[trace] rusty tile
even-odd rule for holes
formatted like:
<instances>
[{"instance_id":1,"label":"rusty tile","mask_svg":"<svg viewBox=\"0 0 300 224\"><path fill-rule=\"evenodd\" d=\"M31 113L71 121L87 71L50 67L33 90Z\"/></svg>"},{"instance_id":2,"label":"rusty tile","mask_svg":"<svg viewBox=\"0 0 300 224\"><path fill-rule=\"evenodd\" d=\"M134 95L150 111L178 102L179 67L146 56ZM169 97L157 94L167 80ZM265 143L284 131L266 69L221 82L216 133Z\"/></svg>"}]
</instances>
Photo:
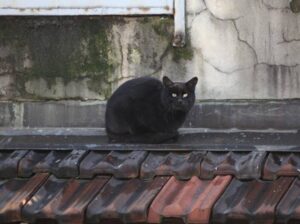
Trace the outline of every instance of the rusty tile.
<instances>
[{"instance_id":1,"label":"rusty tile","mask_svg":"<svg viewBox=\"0 0 300 224\"><path fill-rule=\"evenodd\" d=\"M27 151L25 150L18 150L14 151L1 151L0 154L0 178L12 178L17 177L18 171L18 166L21 159L26 155Z\"/></svg>"},{"instance_id":2,"label":"rusty tile","mask_svg":"<svg viewBox=\"0 0 300 224\"><path fill-rule=\"evenodd\" d=\"M297 177L291 186L278 205L276 211L276 223L281 224L288 224L286 223L292 224L296 224L300 223L300 196L299 198L300 192L300 181Z\"/></svg>"},{"instance_id":3,"label":"rusty tile","mask_svg":"<svg viewBox=\"0 0 300 224\"><path fill-rule=\"evenodd\" d=\"M266 153L264 152L251 151L253 152L208 152L204 158L201 164L201 168L200 177L204 179L210 179L217 175L233 175L239 179L256 179L261 177L261 171L264 160Z\"/></svg>"},{"instance_id":4,"label":"rusty tile","mask_svg":"<svg viewBox=\"0 0 300 224\"><path fill-rule=\"evenodd\" d=\"M259 223L264 224L272 224L275 220L275 209L283 195L286 193L293 180L293 177L282 177L274 181L263 181L259 180L243 181L235 179L233 180L216 204L213 210L212 222L217 224L222 223L246 223L255 224Z\"/></svg>"},{"instance_id":5,"label":"rusty tile","mask_svg":"<svg viewBox=\"0 0 300 224\"><path fill-rule=\"evenodd\" d=\"M21 177L29 177L33 175L34 174L33 169L35 166L49 154L49 151L30 151L22 158L19 164L18 171L18 176Z\"/></svg>"},{"instance_id":6,"label":"rusty tile","mask_svg":"<svg viewBox=\"0 0 300 224\"><path fill-rule=\"evenodd\" d=\"M159 223L163 220L164 222L175 223L181 222L186 223L209 223L209 219L212 208L214 204L230 182L232 176L217 176L212 180L201 180L197 177L193 176L189 181L180 181L173 177L166 184L154 200L149 210L148 219L148 223Z\"/></svg>"},{"instance_id":7,"label":"rusty tile","mask_svg":"<svg viewBox=\"0 0 300 224\"><path fill-rule=\"evenodd\" d=\"M22 221L21 216L21 208L31 197L38 189L47 178L49 176L46 174L37 174L29 179L16 179L4 180L0 181L0 223L7 223L18 222Z\"/></svg>"},{"instance_id":8,"label":"rusty tile","mask_svg":"<svg viewBox=\"0 0 300 224\"><path fill-rule=\"evenodd\" d=\"M27 173L31 173L30 172L26 166L28 163L33 166L31 169L33 173L45 172L49 172L60 178L69 177L77 177L79 174L79 164L84 157L88 152L85 150L62 150L60 151L51 151L45 156L39 153L35 152L34 155L30 154L28 158L24 159L26 163L22 167ZM31 159L32 156L35 159Z\"/></svg>"},{"instance_id":9,"label":"rusty tile","mask_svg":"<svg viewBox=\"0 0 300 224\"><path fill-rule=\"evenodd\" d=\"M68 154L58 165L57 167L54 167L53 171L54 175L61 178L68 177L77 177L79 174L79 166L81 161L88 152L87 150L74 150Z\"/></svg>"},{"instance_id":10,"label":"rusty tile","mask_svg":"<svg viewBox=\"0 0 300 224\"><path fill-rule=\"evenodd\" d=\"M118 178L134 178L138 176L139 172L140 166L148 153L144 151L120 152L122 151L103 152L91 151L83 160L80 165L80 178L91 178L95 175L99 174L104 175L113 175Z\"/></svg>"},{"instance_id":11,"label":"rusty tile","mask_svg":"<svg viewBox=\"0 0 300 224\"><path fill-rule=\"evenodd\" d=\"M281 176L299 176L300 164L300 153L279 152L273 152L268 155L263 171L263 179L270 180L274 180Z\"/></svg>"},{"instance_id":12,"label":"rusty tile","mask_svg":"<svg viewBox=\"0 0 300 224\"><path fill-rule=\"evenodd\" d=\"M141 177L145 179L153 178L154 176L158 176L173 175L180 179L189 179L193 176L200 176L200 164L204 156L205 152L196 151L194 152L153 152L148 155L146 159L143 163L141 167Z\"/></svg>"},{"instance_id":13,"label":"rusty tile","mask_svg":"<svg viewBox=\"0 0 300 224\"><path fill-rule=\"evenodd\" d=\"M72 151L70 150L66 151L50 151L50 153L40 161L37 163L33 169L34 174L35 173L44 172L50 172L52 171L54 167L58 166L58 164Z\"/></svg>"},{"instance_id":14,"label":"rusty tile","mask_svg":"<svg viewBox=\"0 0 300 224\"><path fill-rule=\"evenodd\" d=\"M87 212L87 219L88 223L142 223L146 222L147 218L147 210L150 204L153 199L169 178L167 177L157 177L153 179L148 181L138 179L120 180L112 178L91 203L88 207Z\"/></svg>"},{"instance_id":15,"label":"rusty tile","mask_svg":"<svg viewBox=\"0 0 300 224\"><path fill-rule=\"evenodd\" d=\"M84 223L84 216L85 210L88 204L109 179L108 177L97 177L92 180L64 179L58 179L52 175L47 181L32 197L23 208L22 213L24 220L31 223L51 221L55 221L61 224L79 224Z\"/></svg>"}]
</instances>

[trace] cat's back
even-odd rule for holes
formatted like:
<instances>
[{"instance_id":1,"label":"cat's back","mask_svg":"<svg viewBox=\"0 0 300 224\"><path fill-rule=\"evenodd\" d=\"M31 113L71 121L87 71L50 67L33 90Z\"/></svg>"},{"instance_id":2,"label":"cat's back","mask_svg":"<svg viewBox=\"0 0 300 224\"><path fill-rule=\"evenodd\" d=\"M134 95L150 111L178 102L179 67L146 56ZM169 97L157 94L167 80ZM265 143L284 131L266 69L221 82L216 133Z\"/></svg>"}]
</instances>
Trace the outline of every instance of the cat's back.
<instances>
[{"instance_id":1,"label":"cat's back","mask_svg":"<svg viewBox=\"0 0 300 224\"><path fill-rule=\"evenodd\" d=\"M118 101L131 100L136 100L145 98L146 99L159 93L163 86L160 80L150 77L142 77L134 79L133 79L126 82L121 85L113 94L109 100L108 103L112 102L116 100Z\"/></svg>"},{"instance_id":2,"label":"cat's back","mask_svg":"<svg viewBox=\"0 0 300 224\"><path fill-rule=\"evenodd\" d=\"M111 96L107 103L106 114L106 129L108 133L128 133L133 127L133 125L139 117L147 114L149 115L153 112L149 112L154 109L153 105L158 103L159 98L162 87L162 83L158 80L150 77L143 77L130 80L121 85Z\"/></svg>"}]
</instances>

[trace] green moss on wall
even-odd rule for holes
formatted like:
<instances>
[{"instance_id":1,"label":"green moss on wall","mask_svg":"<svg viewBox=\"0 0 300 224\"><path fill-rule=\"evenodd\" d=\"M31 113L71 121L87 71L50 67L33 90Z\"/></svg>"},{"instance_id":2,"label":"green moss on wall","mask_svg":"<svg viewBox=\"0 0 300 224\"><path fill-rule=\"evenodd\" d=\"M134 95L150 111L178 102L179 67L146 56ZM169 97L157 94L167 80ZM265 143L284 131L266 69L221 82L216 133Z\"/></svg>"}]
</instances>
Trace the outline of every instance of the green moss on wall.
<instances>
[{"instance_id":1,"label":"green moss on wall","mask_svg":"<svg viewBox=\"0 0 300 224\"><path fill-rule=\"evenodd\" d=\"M172 43L174 28L174 21L172 17L160 17L162 18L155 20L154 18L152 21L152 26L154 31L163 38L167 39L169 44L169 50L172 55L172 57L175 62L179 62L181 59L186 60L191 60L193 57L193 52L189 38L187 38L185 47L172 47Z\"/></svg>"},{"instance_id":2,"label":"green moss on wall","mask_svg":"<svg viewBox=\"0 0 300 224\"><path fill-rule=\"evenodd\" d=\"M300 11L300 0L292 0L291 2L290 0L290 4L291 10L295 13L299 13Z\"/></svg>"},{"instance_id":3,"label":"green moss on wall","mask_svg":"<svg viewBox=\"0 0 300 224\"><path fill-rule=\"evenodd\" d=\"M160 17L162 18L158 18L150 20L150 21L152 24L153 29L156 33L164 38L166 38L170 39L173 37L174 21L172 17Z\"/></svg>"},{"instance_id":4,"label":"green moss on wall","mask_svg":"<svg viewBox=\"0 0 300 224\"><path fill-rule=\"evenodd\" d=\"M180 47L174 48L173 46L172 51L173 59L175 62L179 62L181 58L182 59L187 60L192 60L193 56L193 51L192 49L190 39L189 41L188 37L186 43L184 47Z\"/></svg>"},{"instance_id":5,"label":"green moss on wall","mask_svg":"<svg viewBox=\"0 0 300 224\"><path fill-rule=\"evenodd\" d=\"M193 52L189 40L184 48L176 48L172 47L174 28L174 22L173 17L155 17L128 18L118 17L3 17L0 21L0 46L7 47L10 51L9 55L0 59L0 68L9 65L12 70L12 74L16 76L15 82L16 90L21 98L37 99L55 98L55 90L59 92L58 97L63 97L64 88L71 82L81 82L83 87L87 83L90 92L86 93L98 99L108 98L111 94L111 86L115 85L116 81L111 81L120 78L124 74L115 74L120 68L123 58L122 52L127 48L121 46L122 38L116 46L112 41L117 41L111 28L117 24L118 32L122 32L124 23L124 29L127 33L125 25L133 20L138 22L136 36L128 46L127 62L131 64L144 64L158 71L161 66L161 62L164 56L171 54L174 61L191 60L193 56ZM42 97L42 93L45 80L49 91ZM42 87L35 92L34 87ZM74 84L69 85L71 92ZM66 98L70 97L66 93Z\"/></svg>"},{"instance_id":6,"label":"green moss on wall","mask_svg":"<svg viewBox=\"0 0 300 224\"><path fill-rule=\"evenodd\" d=\"M26 68L20 68L20 74L16 80L18 90L21 94L26 95L25 85L27 81L34 80L41 78L46 80L49 88L56 83L58 77L66 84L72 81L78 81L82 79L89 79L89 89L102 95L106 95L110 90L110 85L108 85L108 80L114 69L114 65L109 56L111 45L108 38L112 23L109 20L101 18L86 18L82 17L74 18L69 18L49 17L47 18L6 18L0 22L0 43L3 45L9 45L15 52L11 62L22 66L24 55L28 54L31 62L31 66Z\"/></svg>"}]
</instances>

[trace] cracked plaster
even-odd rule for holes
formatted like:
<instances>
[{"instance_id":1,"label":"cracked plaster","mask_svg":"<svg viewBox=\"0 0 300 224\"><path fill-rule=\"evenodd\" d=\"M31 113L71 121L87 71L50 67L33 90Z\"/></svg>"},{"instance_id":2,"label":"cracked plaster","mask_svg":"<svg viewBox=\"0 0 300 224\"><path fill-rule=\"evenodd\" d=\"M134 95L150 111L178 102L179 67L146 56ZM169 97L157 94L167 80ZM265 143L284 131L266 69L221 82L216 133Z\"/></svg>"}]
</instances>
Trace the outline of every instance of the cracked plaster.
<instances>
[{"instance_id":1,"label":"cracked plaster","mask_svg":"<svg viewBox=\"0 0 300 224\"><path fill-rule=\"evenodd\" d=\"M206 5L209 11L217 18L224 20L232 19L236 19L241 17L248 13L248 10L251 4L249 0L239 0L238 2L235 0L205 0Z\"/></svg>"},{"instance_id":2,"label":"cracked plaster","mask_svg":"<svg viewBox=\"0 0 300 224\"><path fill-rule=\"evenodd\" d=\"M255 66L254 79L254 84L253 88L254 98L260 98L260 96L272 96L272 98L276 98L280 99L285 98L299 98L300 78L300 66L271 65L265 64L258 64Z\"/></svg>"},{"instance_id":3,"label":"cracked plaster","mask_svg":"<svg viewBox=\"0 0 300 224\"><path fill-rule=\"evenodd\" d=\"M271 99L300 98L299 85L299 81L300 67L298 66L300 59L300 19L299 14L295 14L288 8L289 4L289 0L261 0L249 1L245 0L241 1L227 0L205 0L207 10L202 12L190 21L192 45L195 51L194 66L195 69L197 64L202 64L201 71L198 66L200 81L204 82L198 88L199 97L206 99L236 99L240 98L253 99Z\"/></svg>"},{"instance_id":4,"label":"cracked plaster","mask_svg":"<svg viewBox=\"0 0 300 224\"><path fill-rule=\"evenodd\" d=\"M186 10L187 14L191 14L193 15L197 14L206 9L206 4L205 6L204 0L186 0Z\"/></svg>"},{"instance_id":5,"label":"cracked plaster","mask_svg":"<svg viewBox=\"0 0 300 224\"><path fill-rule=\"evenodd\" d=\"M111 40L114 46L113 52L112 53L116 59L114 60L118 61L119 65L115 70L111 81L113 90L117 88L121 84L130 79L138 76L155 75L161 68L161 58L166 50L168 44L167 40L161 39L158 35L154 35L151 31L151 27L147 23L143 24L131 18L126 18L126 25L121 24L117 24L113 25L111 33L112 33L112 38Z\"/></svg>"},{"instance_id":6,"label":"cracked plaster","mask_svg":"<svg viewBox=\"0 0 300 224\"><path fill-rule=\"evenodd\" d=\"M111 71L106 82L95 84L101 88L112 91L128 79L140 76L149 75L160 78L166 74L175 80L187 80L194 76L198 76L197 95L198 100L209 99L275 99L300 98L299 84L300 68L300 14L293 13L289 7L289 0L186 0L187 18L187 37L191 44L191 49L187 47L182 50L189 55L175 60L173 55L181 51L170 46L173 32L173 21L164 17L146 18L122 18L121 22L112 21L108 39L109 48L108 57L115 67ZM49 87L45 80L38 79L25 83L26 92L35 97L46 99L70 99L74 98L104 100L104 96L89 89L88 80L85 76L79 80L70 80L67 84L58 77L55 84ZM16 73L21 77L24 70L32 67L31 55L26 55L26 46L18 58L11 45L3 42L0 46L0 83L1 99L16 95L13 83Z\"/></svg>"},{"instance_id":7,"label":"cracked plaster","mask_svg":"<svg viewBox=\"0 0 300 224\"><path fill-rule=\"evenodd\" d=\"M274 10L279 9L279 10L282 9L289 9L289 1L281 0L262 0L262 3L269 9L276 9Z\"/></svg>"}]
</instances>

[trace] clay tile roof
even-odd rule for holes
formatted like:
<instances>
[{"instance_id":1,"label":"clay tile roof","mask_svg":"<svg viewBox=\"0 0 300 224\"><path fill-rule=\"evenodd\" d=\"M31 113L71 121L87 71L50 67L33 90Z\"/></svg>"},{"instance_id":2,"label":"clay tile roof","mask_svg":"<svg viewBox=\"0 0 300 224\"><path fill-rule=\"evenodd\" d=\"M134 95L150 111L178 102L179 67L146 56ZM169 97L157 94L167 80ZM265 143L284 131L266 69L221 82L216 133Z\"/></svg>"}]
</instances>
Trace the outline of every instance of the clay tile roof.
<instances>
[{"instance_id":1,"label":"clay tile roof","mask_svg":"<svg viewBox=\"0 0 300 224\"><path fill-rule=\"evenodd\" d=\"M300 153L294 152L286 153L282 153L279 152L275 153L270 153L267 158L263 172L263 179L270 180L274 180L281 176L299 176L300 172Z\"/></svg>"},{"instance_id":2,"label":"clay tile roof","mask_svg":"<svg viewBox=\"0 0 300 224\"><path fill-rule=\"evenodd\" d=\"M147 151L134 151L124 152L120 151L104 152L96 152L92 151L84 158L80 165L80 177L85 178L90 178L96 175L112 175L118 178L135 178L139 176L139 170L141 165L147 154Z\"/></svg>"},{"instance_id":3,"label":"clay tile roof","mask_svg":"<svg viewBox=\"0 0 300 224\"><path fill-rule=\"evenodd\" d=\"M217 175L233 175L239 179L253 179L261 177L261 169L267 152L259 152L255 151L247 152L220 152L208 152L201 164L201 172L200 176L206 179L210 179Z\"/></svg>"},{"instance_id":4,"label":"clay tile roof","mask_svg":"<svg viewBox=\"0 0 300 224\"><path fill-rule=\"evenodd\" d=\"M100 148L83 148L75 143L70 147L60 147L56 143L52 148L36 149L17 147L0 148L0 224L29 223L86 224L107 223L191 223L195 224L224 223L300 223L300 181L299 177L300 163L300 153L298 149L280 146L280 150L264 150L265 146L255 147L234 148L220 147L212 148L183 146L179 149L174 145L143 146L139 145L119 148L115 145L107 145Z\"/></svg>"},{"instance_id":5,"label":"clay tile roof","mask_svg":"<svg viewBox=\"0 0 300 224\"><path fill-rule=\"evenodd\" d=\"M0 152L0 178L10 178L17 177L18 171L18 164L21 158L24 157L27 152L25 151L27 150L17 150L12 152L8 151L4 151Z\"/></svg>"},{"instance_id":6,"label":"clay tile roof","mask_svg":"<svg viewBox=\"0 0 300 224\"><path fill-rule=\"evenodd\" d=\"M143 163L141 167L141 177L146 179L151 178L155 176L168 176L166 175L175 176L179 179L189 179L193 176L200 176L200 165L206 152L193 151L195 152L151 152L147 157Z\"/></svg>"},{"instance_id":7,"label":"clay tile roof","mask_svg":"<svg viewBox=\"0 0 300 224\"><path fill-rule=\"evenodd\" d=\"M148 208L153 200L157 194L166 183L169 178L167 177L157 177L152 180L146 181L137 178L131 179L123 180L112 178L110 180L91 202L87 209L87 213L86 214L87 222L92 223L110 222L117 221L127 223L145 223L147 219Z\"/></svg>"},{"instance_id":8,"label":"clay tile roof","mask_svg":"<svg viewBox=\"0 0 300 224\"><path fill-rule=\"evenodd\" d=\"M300 196L299 198L300 192L300 179L296 178L284 196L281 200L276 209L276 222L279 223L299 223L300 217Z\"/></svg>"},{"instance_id":9,"label":"clay tile roof","mask_svg":"<svg viewBox=\"0 0 300 224\"><path fill-rule=\"evenodd\" d=\"M42 174L37 174L29 179L20 179L14 178L0 181L0 223L10 223L18 222L22 221L24 217L21 213L21 208L26 205L35 193L43 184L47 178L49 174L41 173Z\"/></svg>"},{"instance_id":10,"label":"clay tile roof","mask_svg":"<svg viewBox=\"0 0 300 224\"><path fill-rule=\"evenodd\" d=\"M77 179L58 179L51 175L43 185L42 185L25 205L22 210L22 219L27 222L32 223L41 222L44 220L49 220L56 221L60 223L84 223L85 219L85 210L89 202L94 199L95 196L101 189L109 179L108 177L97 177L90 181Z\"/></svg>"},{"instance_id":11,"label":"clay tile roof","mask_svg":"<svg viewBox=\"0 0 300 224\"><path fill-rule=\"evenodd\" d=\"M275 210L282 197L287 191L293 180L293 177L282 177L274 181L263 181L259 180L243 181L236 179L233 180L217 202L214 207L213 212L212 219L214 223L234 223L238 222L247 223L273 223L276 218Z\"/></svg>"},{"instance_id":12,"label":"clay tile roof","mask_svg":"<svg viewBox=\"0 0 300 224\"><path fill-rule=\"evenodd\" d=\"M170 219L174 221L177 219L183 222L194 223L208 223L209 221L211 212L214 204L223 192L231 180L231 176L218 176L211 180L201 180L194 175L189 181L180 181L173 177L167 182L154 200L149 210L148 219L148 223L159 223L163 220Z\"/></svg>"}]
</instances>

